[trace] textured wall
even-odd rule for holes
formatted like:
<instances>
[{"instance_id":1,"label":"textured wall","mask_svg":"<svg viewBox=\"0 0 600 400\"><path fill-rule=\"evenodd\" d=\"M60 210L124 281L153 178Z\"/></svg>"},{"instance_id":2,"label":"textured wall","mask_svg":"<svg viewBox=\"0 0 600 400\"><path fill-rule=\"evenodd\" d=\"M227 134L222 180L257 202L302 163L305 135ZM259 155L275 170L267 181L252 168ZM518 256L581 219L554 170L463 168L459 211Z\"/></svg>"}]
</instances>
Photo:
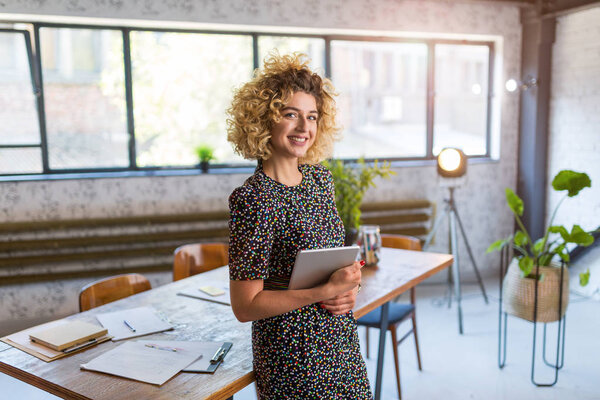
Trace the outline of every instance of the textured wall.
<instances>
[{"instance_id":1,"label":"textured wall","mask_svg":"<svg viewBox=\"0 0 600 400\"><path fill-rule=\"evenodd\" d=\"M205 1L113 0L67 0L57 1L35 0L2 0L0 4L0 21L3 13L14 13L200 22L295 27L369 30L405 32L448 33L459 35L494 35L501 60L497 72L499 81L519 75L520 64L521 32L518 8L510 5L473 3L382 0L374 1L307 1L300 8L297 2L278 0L249 2L242 0ZM211 176L113 179L95 179L37 182L0 183L0 221L40 220L89 216L114 216L213 210L225 206L230 191L244 180L244 174ZM512 232L512 223L503 199L504 186L515 187L518 107L518 98L514 96L500 97L502 112L500 118L500 159L496 162L470 165L467 184L457 192L456 198L478 262L483 274L491 274L497 263L496 257L483 254L489 243ZM72 300L81 282L49 283L33 286L0 286L0 321L21 318L25 315L49 318L55 308L62 314L75 311ZM425 198L442 204L446 189L440 187L434 166L397 168L397 175L390 180L380 182L378 188L367 193L367 200L417 199ZM28 300L31 292L52 293L58 288L67 295L52 298L53 305ZM447 248L445 223L441 228L434 250L443 251ZM465 262L462 267L466 280L472 280L472 268ZM26 312L15 313L16 306L6 307L7 302L20 307L26 306ZM463 245L461 258L466 261Z\"/></svg>"},{"instance_id":2,"label":"textured wall","mask_svg":"<svg viewBox=\"0 0 600 400\"><path fill-rule=\"evenodd\" d=\"M558 18L555 43L553 48L551 109L549 131L548 183L561 169L570 169L586 172L592 180L592 188L585 189L577 198L565 200L554 222L568 225L579 224L586 229L591 230L600 226L600 45L600 6L591 9ZM563 195L549 190L547 201L547 213L550 214Z\"/></svg>"}]
</instances>

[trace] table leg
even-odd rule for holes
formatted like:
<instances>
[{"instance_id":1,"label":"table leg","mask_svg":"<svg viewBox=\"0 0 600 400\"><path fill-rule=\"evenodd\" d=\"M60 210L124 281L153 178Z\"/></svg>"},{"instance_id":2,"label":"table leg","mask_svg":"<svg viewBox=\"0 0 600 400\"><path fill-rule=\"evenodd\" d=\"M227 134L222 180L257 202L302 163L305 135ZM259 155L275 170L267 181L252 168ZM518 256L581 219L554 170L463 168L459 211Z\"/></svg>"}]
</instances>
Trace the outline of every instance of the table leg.
<instances>
[{"instance_id":1,"label":"table leg","mask_svg":"<svg viewBox=\"0 0 600 400\"><path fill-rule=\"evenodd\" d=\"M385 352L386 336L388 326L389 312L389 302L387 302L382 305L381 310L380 332L379 341L379 346L377 362L376 380L375 389L375 395L374 400L381 400L381 393L383 373L384 357Z\"/></svg>"}]
</instances>

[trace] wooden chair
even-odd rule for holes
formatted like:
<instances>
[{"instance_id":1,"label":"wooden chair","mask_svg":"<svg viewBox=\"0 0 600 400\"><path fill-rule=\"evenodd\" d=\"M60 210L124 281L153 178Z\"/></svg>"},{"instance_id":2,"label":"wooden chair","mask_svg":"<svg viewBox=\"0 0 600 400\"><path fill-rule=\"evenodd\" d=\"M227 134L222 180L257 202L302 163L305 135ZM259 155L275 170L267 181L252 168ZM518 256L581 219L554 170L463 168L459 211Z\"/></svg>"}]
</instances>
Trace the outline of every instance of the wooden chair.
<instances>
[{"instance_id":1,"label":"wooden chair","mask_svg":"<svg viewBox=\"0 0 600 400\"><path fill-rule=\"evenodd\" d=\"M208 271L228 264L228 244L222 243L203 243L199 244L189 244L178 247L174 253L173 278L173 282L193 275Z\"/></svg>"},{"instance_id":2,"label":"wooden chair","mask_svg":"<svg viewBox=\"0 0 600 400\"><path fill-rule=\"evenodd\" d=\"M404 304L391 302L389 308L389 320L387 329L391 332L392 340L394 344L393 348L398 394L401 400L401 393L398 346L413 332L415 343L419 371L422 369L417 333L415 309L415 288L410 288L410 304ZM382 247L421 251L421 243L418 238L410 236L386 234L382 234ZM369 356L369 327L379 328L381 319L381 306L357 320L358 325L366 327L366 347L367 359ZM398 339L397 334L397 328L400 323L408 319L412 318L412 327L402 338Z\"/></svg>"},{"instance_id":3,"label":"wooden chair","mask_svg":"<svg viewBox=\"0 0 600 400\"><path fill-rule=\"evenodd\" d=\"M81 312L142 292L151 289L151 285L147 278L139 274L124 274L103 279L90 283L82 288L79 295L79 307Z\"/></svg>"}]
</instances>

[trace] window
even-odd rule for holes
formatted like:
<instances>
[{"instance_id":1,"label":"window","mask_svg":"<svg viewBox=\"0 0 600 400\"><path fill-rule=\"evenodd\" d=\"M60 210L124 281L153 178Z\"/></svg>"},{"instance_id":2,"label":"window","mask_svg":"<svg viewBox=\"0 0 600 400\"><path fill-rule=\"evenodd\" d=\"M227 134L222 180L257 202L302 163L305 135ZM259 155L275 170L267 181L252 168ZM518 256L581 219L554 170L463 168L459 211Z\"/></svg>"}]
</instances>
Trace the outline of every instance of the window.
<instances>
[{"instance_id":1,"label":"window","mask_svg":"<svg viewBox=\"0 0 600 400\"><path fill-rule=\"evenodd\" d=\"M444 147L460 147L468 155L485 155L487 151L488 88L489 46L468 45L438 44L435 48L435 113L433 154L437 155Z\"/></svg>"},{"instance_id":2,"label":"window","mask_svg":"<svg viewBox=\"0 0 600 400\"><path fill-rule=\"evenodd\" d=\"M251 78L253 67L252 36L132 31L131 36L133 95L137 164L141 167L156 166L190 166L198 163L194 148L205 143L215 147L216 162L237 163L246 162L235 154L226 139L226 110L231 102L233 89Z\"/></svg>"},{"instance_id":3,"label":"window","mask_svg":"<svg viewBox=\"0 0 600 400\"><path fill-rule=\"evenodd\" d=\"M42 154L40 146L40 132L32 70L31 45L28 31L0 29L0 174L39 173L43 171L42 164Z\"/></svg>"},{"instance_id":4,"label":"window","mask_svg":"<svg viewBox=\"0 0 600 400\"><path fill-rule=\"evenodd\" d=\"M266 36L262 35L258 37L259 65L262 65L264 59L273 51L277 51L281 54L288 54L294 52L300 52L308 55L311 61L310 66L313 70L322 76L326 76L325 69L325 40L321 38L298 37L282 36Z\"/></svg>"},{"instance_id":5,"label":"window","mask_svg":"<svg viewBox=\"0 0 600 400\"><path fill-rule=\"evenodd\" d=\"M302 52L310 56L312 69L332 80L338 93L337 102L343 139L335 148L335 157L345 159L432 160L444 146L457 146L473 157L488 157L490 153L490 84L493 80L493 43L458 40L427 40L339 35L281 34L254 32L228 32L69 25L38 23L21 25L27 30L0 28L0 175L39 174L77 172L123 171L197 168L196 146L208 144L215 148L214 169L253 165L235 154L226 139L226 112L235 89L251 78L253 70L274 50L280 53ZM39 45L34 53L31 41Z\"/></svg>"},{"instance_id":6,"label":"window","mask_svg":"<svg viewBox=\"0 0 600 400\"><path fill-rule=\"evenodd\" d=\"M338 100L344 139L336 148L336 158L383 158L422 157L426 155L426 95L427 73L427 48L425 44L354 41L336 40L331 42L332 76L336 90L340 93Z\"/></svg>"},{"instance_id":7,"label":"window","mask_svg":"<svg viewBox=\"0 0 600 400\"><path fill-rule=\"evenodd\" d=\"M42 26L40 33L44 102L49 164L50 169L58 170L125 167L129 166L128 143L129 138L127 127L123 56L123 39L121 30L56 28Z\"/></svg>"}]
</instances>

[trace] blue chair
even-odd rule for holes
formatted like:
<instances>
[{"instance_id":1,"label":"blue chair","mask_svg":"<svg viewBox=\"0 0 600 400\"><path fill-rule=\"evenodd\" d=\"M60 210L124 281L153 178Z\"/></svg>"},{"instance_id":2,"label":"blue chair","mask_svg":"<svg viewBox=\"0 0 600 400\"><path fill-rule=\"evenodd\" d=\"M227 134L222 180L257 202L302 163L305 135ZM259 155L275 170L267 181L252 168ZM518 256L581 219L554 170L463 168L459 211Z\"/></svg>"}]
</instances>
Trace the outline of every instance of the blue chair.
<instances>
[{"instance_id":1,"label":"blue chair","mask_svg":"<svg viewBox=\"0 0 600 400\"><path fill-rule=\"evenodd\" d=\"M398 392L399 397L401 400L401 392L398 347L412 332L414 336L419 371L422 369L417 332L415 310L415 287L410 289L410 303L406 304L391 302L389 306L389 316L387 329L391 332L392 340L394 344L393 351ZM410 250L421 251L421 244L419 239L411 236L382 234L382 246L386 247ZM358 326L366 326L366 349L367 359L369 356L369 327L380 328L381 318L381 306L357 320ZM397 334L397 328L399 324L409 318L412 319L412 327L402 338L398 339Z\"/></svg>"}]
</instances>

